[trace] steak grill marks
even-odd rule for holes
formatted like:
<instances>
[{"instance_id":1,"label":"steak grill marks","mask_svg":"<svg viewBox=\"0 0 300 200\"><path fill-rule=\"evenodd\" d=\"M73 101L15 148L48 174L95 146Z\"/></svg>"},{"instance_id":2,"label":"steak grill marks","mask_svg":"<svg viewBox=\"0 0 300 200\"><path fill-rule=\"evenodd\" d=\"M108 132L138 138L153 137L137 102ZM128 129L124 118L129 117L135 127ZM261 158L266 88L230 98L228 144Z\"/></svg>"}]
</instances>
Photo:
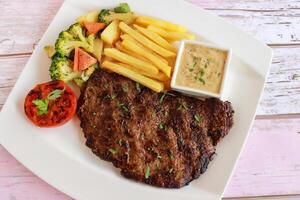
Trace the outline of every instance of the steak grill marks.
<instances>
[{"instance_id":1,"label":"steak grill marks","mask_svg":"<svg viewBox=\"0 0 300 200\"><path fill-rule=\"evenodd\" d=\"M92 75L80 97L79 101L78 114L86 140L86 145L98 156L102 159L112 162L114 166L121 169L121 174L125 177L149 184L161 187L174 188L182 187L198 177L205 172L215 152L215 147L222 138L227 135L233 124L233 111L230 103L214 99L199 100L176 92L162 93L156 93L128 79L118 75L100 70Z\"/></svg>"}]
</instances>

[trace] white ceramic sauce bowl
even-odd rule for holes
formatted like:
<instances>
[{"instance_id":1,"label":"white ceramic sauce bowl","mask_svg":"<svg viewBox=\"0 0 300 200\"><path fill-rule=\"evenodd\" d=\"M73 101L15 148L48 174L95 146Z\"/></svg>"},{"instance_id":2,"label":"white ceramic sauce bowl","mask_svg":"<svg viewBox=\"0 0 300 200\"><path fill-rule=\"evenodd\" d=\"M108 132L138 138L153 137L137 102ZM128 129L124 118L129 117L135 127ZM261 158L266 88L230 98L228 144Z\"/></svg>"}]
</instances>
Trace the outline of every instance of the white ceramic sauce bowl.
<instances>
[{"instance_id":1,"label":"white ceramic sauce bowl","mask_svg":"<svg viewBox=\"0 0 300 200\"><path fill-rule=\"evenodd\" d=\"M196 41L188 40L182 40L180 44L174 70L172 77L171 84L171 88L176 91L184 93L191 96L198 97L213 97L223 99L224 87L226 83L228 72L228 70L230 66L230 62L232 53L231 49L223 47L213 44ZM227 56L226 60L222 77L221 85L219 93L215 93L207 91L201 89L197 89L189 87L183 86L177 84L176 81L179 71L181 64L182 57L185 49L185 44L193 44L198 45L209 48L213 48L218 50L225 51L227 52Z\"/></svg>"}]
</instances>

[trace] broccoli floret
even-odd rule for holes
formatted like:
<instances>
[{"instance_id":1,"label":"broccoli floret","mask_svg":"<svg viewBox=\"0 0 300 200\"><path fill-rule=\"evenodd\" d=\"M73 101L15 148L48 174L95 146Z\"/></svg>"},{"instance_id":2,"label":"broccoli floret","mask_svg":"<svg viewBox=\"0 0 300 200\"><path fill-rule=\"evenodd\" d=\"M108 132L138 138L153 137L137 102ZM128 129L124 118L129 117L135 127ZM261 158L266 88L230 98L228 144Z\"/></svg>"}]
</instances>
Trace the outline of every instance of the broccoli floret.
<instances>
[{"instance_id":1,"label":"broccoli floret","mask_svg":"<svg viewBox=\"0 0 300 200\"><path fill-rule=\"evenodd\" d=\"M105 18L105 16L109 16L111 13L110 14L111 11L106 9L102 9L100 12L98 17L100 22L105 23L107 26L110 22L111 21L107 21Z\"/></svg>"},{"instance_id":2,"label":"broccoli floret","mask_svg":"<svg viewBox=\"0 0 300 200\"><path fill-rule=\"evenodd\" d=\"M117 13L113 11L107 10L101 10L101 11L98 17L100 22L105 23L107 25L109 25L112 21L117 20L125 22L127 24L132 24L134 21L136 17L134 13L130 12L124 13Z\"/></svg>"},{"instance_id":3,"label":"broccoli floret","mask_svg":"<svg viewBox=\"0 0 300 200\"><path fill-rule=\"evenodd\" d=\"M84 35L83 30L80 24L78 23L74 23L76 24L71 25L67 31L67 32L71 34L74 38L83 42L86 42L86 37Z\"/></svg>"},{"instance_id":4,"label":"broccoli floret","mask_svg":"<svg viewBox=\"0 0 300 200\"><path fill-rule=\"evenodd\" d=\"M51 79L54 80L61 80L65 82L67 82L72 80L75 78L80 77L81 73L79 72L74 72L72 68L73 66L71 60L65 57L63 57L60 55L56 54L52 59L52 62L49 70Z\"/></svg>"},{"instance_id":5,"label":"broccoli floret","mask_svg":"<svg viewBox=\"0 0 300 200\"><path fill-rule=\"evenodd\" d=\"M126 13L131 12L131 10L128 4L126 3L120 3L118 7L114 8L114 12L119 13Z\"/></svg>"},{"instance_id":6,"label":"broccoli floret","mask_svg":"<svg viewBox=\"0 0 300 200\"><path fill-rule=\"evenodd\" d=\"M70 57L70 54L76 47L80 47L84 49L89 52L93 52L93 42L92 42L95 37L94 35L90 35L87 39L83 34L83 30L79 23L74 23L76 24L71 25L67 31L64 31L60 33L55 45L55 49L59 54L63 56Z\"/></svg>"},{"instance_id":7,"label":"broccoli floret","mask_svg":"<svg viewBox=\"0 0 300 200\"><path fill-rule=\"evenodd\" d=\"M95 64L91 66L82 72L81 76L74 79L75 83L80 87L83 87L87 80L88 80L95 70L99 69L99 68L98 64Z\"/></svg>"},{"instance_id":8,"label":"broccoli floret","mask_svg":"<svg viewBox=\"0 0 300 200\"><path fill-rule=\"evenodd\" d=\"M88 43L92 51L89 52L93 53L94 49L94 44L95 36L96 35L92 34L90 35L89 35L87 39L87 43Z\"/></svg>"}]
</instances>

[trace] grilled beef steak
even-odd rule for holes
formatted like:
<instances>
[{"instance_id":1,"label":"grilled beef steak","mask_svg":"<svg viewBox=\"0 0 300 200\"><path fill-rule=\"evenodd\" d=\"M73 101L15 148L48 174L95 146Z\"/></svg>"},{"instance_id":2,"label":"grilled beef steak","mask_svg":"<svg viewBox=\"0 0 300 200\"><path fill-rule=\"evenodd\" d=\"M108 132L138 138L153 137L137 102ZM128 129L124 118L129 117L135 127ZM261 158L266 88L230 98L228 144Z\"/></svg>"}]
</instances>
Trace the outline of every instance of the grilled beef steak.
<instances>
[{"instance_id":1,"label":"grilled beef steak","mask_svg":"<svg viewBox=\"0 0 300 200\"><path fill-rule=\"evenodd\" d=\"M213 157L215 150L215 146L229 131L233 124L233 110L230 103L211 98L202 101L176 92L162 93L156 93L128 79L116 74L99 70L92 75L80 97L78 110L78 114L86 140L86 145L98 156L102 159L112 162L114 166L121 169L121 174L125 177L156 186L170 188L178 188L184 186L204 173Z\"/></svg>"}]
</instances>

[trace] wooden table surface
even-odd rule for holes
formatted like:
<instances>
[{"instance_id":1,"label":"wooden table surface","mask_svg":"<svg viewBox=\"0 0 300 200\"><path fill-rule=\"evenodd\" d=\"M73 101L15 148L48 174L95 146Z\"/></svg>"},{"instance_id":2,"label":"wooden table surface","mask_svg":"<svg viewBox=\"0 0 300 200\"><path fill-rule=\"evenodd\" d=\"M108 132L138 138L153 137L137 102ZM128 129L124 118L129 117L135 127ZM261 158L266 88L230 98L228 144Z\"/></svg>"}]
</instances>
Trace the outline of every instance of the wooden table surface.
<instances>
[{"instance_id":1,"label":"wooden table surface","mask_svg":"<svg viewBox=\"0 0 300 200\"><path fill-rule=\"evenodd\" d=\"M293 200L300 199L300 155L299 151L300 143L300 0L189 0L189 2L206 9L224 18L273 48L274 52L274 58L263 96L250 136L225 194L225 199L259 199L263 200L270 199L286 199ZM0 0L0 110L32 52L35 45L41 37L60 6L64 0L9 0ZM53 188L30 172L17 161L0 145L0 200L35 200L39 199L48 200L67 200L71 198Z\"/></svg>"}]
</instances>

